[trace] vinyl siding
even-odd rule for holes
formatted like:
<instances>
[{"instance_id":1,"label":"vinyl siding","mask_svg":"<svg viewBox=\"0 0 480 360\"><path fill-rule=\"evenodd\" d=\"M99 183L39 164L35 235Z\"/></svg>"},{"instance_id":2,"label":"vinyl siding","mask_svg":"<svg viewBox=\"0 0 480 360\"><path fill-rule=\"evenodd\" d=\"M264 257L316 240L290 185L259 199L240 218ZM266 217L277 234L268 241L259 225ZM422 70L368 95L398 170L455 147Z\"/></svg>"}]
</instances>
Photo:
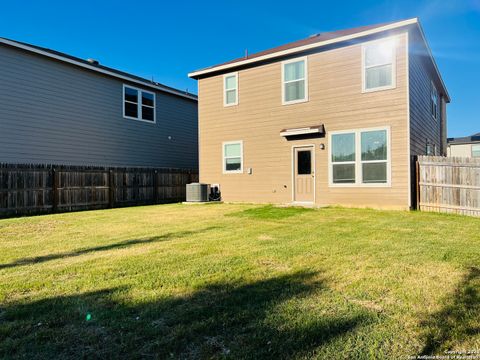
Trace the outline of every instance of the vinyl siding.
<instances>
[{"instance_id":1,"label":"vinyl siding","mask_svg":"<svg viewBox=\"0 0 480 360\"><path fill-rule=\"evenodd\" d=\"M409 34L409 78L410 130L411 180L412 206L416 208L416 179L415 165L417 155L426 155L426 150L427 142L436 146L436 155L446 155L446 109L445 96L440 92L441 87L434 75L434 70L426 47L421 36L417 30L412 30ZM430 102L432 81L433 81L439 94L439 117L435 120L431 114Z\"/></svg>"},{"instance_id":2,"label":"vinyl siding","mask_svg":"<svg viewBox=\"0 0 480 360\"><path fill-rule=\"evenodd\" d=\"M437 155L443 155L445 151L442 138L446 138L446 134L442 134L442 122L446 120L441 110L444 99L440 91L440 85L436 83L436 87L440 94L439 103L439 112L442 116L435 120L431 114L430 105L431 83L434 78L433 71L427 50L417 31L412 31L409 36L410 38L409 61L410 105L410 131L411 155L426 155L426 142L436 145Z\"/></svg>"},{"instance_id":3,"label":"vinyl siding","mask_svg":"<svg viewBox=\"0 0 480 360\"><path fill-rule=\"evenodd\" d=\"M281 61L274 62L238 71L239 91L239 102L237 106L223 107L223 93L222 74L199 80L200 178L202 182L220 184L224 201L287 203L292 202L292 146L315 144L316 201L318 205L339 204L349 206L364 206L405 209L409 207L408 146L408 124L406 35L400 34L397 43L397 80L395 89L362 94L361 44L357 44L315 53L308 55L309 102L282 106L281 91ZM389 126L391 130L392 187L330 187L328 183L328 131L378 127ZM222 174L222 141L243 140L244 162L244 174ZM281 129L309 126L325 124L327 137L289 141L279 136ZM252 168L252 175L247 174L247 168ZM320 150L320 144L325 144L325 150Z\"/></svg>"},{"instance_id":4,"label":"vinyl siding","mask_svg":"<svg viewBox=\"0 0 480 360\"><path fill-rule=\"evenodd\" d=\"M473 154L472 149L473 144L449 144L448 147L447 156L452 157L472 157ZM479 144L480 146L480 143L476 143Z\"/></svg>"},{"instance_id":5,"label":"vinyl siding","mask_svg":"<svg viewBox=\"0 0 480 360\"><path fill-rule=\"evenodd\" d=\"M144 166L188 168L198 168L197 143L197 105L195 101L158 91L156 93L156 123L152 124L123 118L123 82L114 78L6 46L0 46L0 162L21 163L49 163L79 165Z\"/></svg>"}]
</instances>

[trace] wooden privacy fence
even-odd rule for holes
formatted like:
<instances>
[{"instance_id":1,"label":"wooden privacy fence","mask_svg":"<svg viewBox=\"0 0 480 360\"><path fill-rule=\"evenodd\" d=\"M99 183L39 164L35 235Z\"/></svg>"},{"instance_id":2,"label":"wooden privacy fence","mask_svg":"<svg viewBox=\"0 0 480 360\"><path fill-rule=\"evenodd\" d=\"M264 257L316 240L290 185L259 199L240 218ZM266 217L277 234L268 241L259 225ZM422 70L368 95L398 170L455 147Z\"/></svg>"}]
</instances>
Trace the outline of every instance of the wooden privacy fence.
<instances>
[{"instance_id":1,"label":"wooden privacy fence","mask_svg":"<svg viewBox=\"0 0 480 360\"><path fill-rule=\"evenodd\" d=\"M450 158L430 156L419 156L417 163L417 202L420 210L454 213L476 216L480 216L480 159L470 158Z\"/></svg>"},{"instance_id":2,"label":"wooden privacy fence","mask_svg":"<svg viewBox=\"0 0 480 360\"><path fill-rule=\"evenodd\" d=\"M56 212L60 212L108 208L174 202L185 201L185 187L187 183L198 181L198 172L193 170L165 168L137 168L37 165L0 164L0 217Z\"/></svg>"}]
</instances>

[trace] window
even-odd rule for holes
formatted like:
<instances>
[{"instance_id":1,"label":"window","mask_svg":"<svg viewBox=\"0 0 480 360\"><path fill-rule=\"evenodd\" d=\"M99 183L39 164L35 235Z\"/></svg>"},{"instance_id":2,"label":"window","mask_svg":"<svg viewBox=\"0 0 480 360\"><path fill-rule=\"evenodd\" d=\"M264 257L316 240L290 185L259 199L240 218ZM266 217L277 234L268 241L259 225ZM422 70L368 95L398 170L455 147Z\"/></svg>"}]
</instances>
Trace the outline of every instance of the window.
<instances>
[{"instance_id":1,"label":"window","mask_svg":"<svg viewBox=\"0 0 480 360\"><path fill-rule=\"evenodd\" d=\"M430 107L431 113L434 119L438 119L438 93L433 83L432 82L431 86Z\"/></svg>"},{"instance_id":2,"label":"window","mask_svg":"<svg viewBox=\"0 0 480 360\"><path fill-rule=\"evenodd\" d=\"M344 134L332 135L331 145L332 149L332 165L333 183L355 183L355 133L346 133Z\"/></svg>"},{"instance_id":3,"label":"window","mask_svg":"<svg viewBox=\"0 0 480 360\"><path fill-rule=\"evenodd\" d=\"M480 157L480 144L473 144L472 147L472 157Z\"/></svg>"},{"instance_id":4,"label":"window","mask_svg":"<svg viewBox=\"0 0 480 360\"><path fill-rule=\"evenodd\" d=\"M292 104L307 101L308 97L308 88L307 61L306 57L301 59L297 59L286 61L282 63L282 104Z\"/></svg>"},{"instance_id":5,"label":"window","mask_svg":"<svg viewBox=\"0 0 480 360\"><path fill-rule=\"evenodd\" d=\"M234 74L230 74L224 75L224 106L228 106L237 105L238 103L238 75L239 74L235 73Z\"/></svg>"},{"instance_id":6,"label":"window","mask_svg":"<svg viewBox=\"0 0 480 360\"><path fill-rule=\"evenodd\" d=\"M302 151L298 151L297 154L297 174L300 175L310 175L312 172L312 167L311 154L311 150L306 150Z\"/></svg>"},{"instance_id":7,"label":"window","mask_svg":"<svg viewBox=\"0 0 480 360\"><path fill-rule=\"evenodd\" d=\"M395 62L396 58L395 47L395 43L394 39L376 41L365 44L362 49L363 77L363 92L382 90L396 88L395 80L396 66Z\"/></svg>"},{"instance_id":8,"label":"window","mask_svg":"<svg viewBox=\"0 0 480 360\"><path fill-rule=\"evenodd\" d=\"M227 142L223 143L223 173L243 173L243 145L242 141L236 141L234 142Z\"/></svg>"},{"instance_id":9,"label":"window","mask_svg":"<svg viewBox=\"0 0 480 360\"><path fill-rule=\"evenodd\" d=\"M149 122L155 122L155 94L151 92L146 91L132 87L124 85L123 90L123 95L124 105L123 114L125 118L133 119L138 120Z\"/></svg>"},{"instance_id":10,"label":"window","mask_svg":"<svg viewBox=\"0 0 480 360\"><path fill-rule=\"evenodd\" d=\"M369 131L361 132L361 147L362 151L361 155L362 171L362 183L368 184L369 183L387 183L387 135L386 130L379 130L377 131Z\"/></svg>"},{"instance_id":11,"label":"window","mask_svg":"<svg viewBox=\"0 0 480 360\"><path fill-rule=\"evenodd\" d=\"M389 151L389 128L382 128L380 129L370 129L331 133L330 136L330 185L351 185L366 186L373 185L375 186L388 185L390 176Z\"/></svg>"},{"instance_id":12,"label":"window","mask_svg":"<svg viewBox=\"0 0 480 360\"><path fill-rule=\"evenodd\" d=\"M436 156L436 144L434 144L430 143L427 139L426 145L426 149L425 154L428 156Z\"/></svg>"}]
</instances>

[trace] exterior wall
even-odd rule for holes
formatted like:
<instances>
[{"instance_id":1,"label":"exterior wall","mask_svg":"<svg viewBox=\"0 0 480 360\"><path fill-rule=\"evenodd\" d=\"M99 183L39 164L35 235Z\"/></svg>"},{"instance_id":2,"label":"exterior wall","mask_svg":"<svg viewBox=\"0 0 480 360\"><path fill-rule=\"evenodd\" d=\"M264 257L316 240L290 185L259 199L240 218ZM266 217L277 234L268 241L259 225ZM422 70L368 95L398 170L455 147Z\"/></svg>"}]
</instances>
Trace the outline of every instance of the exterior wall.
<instances>
[{"instance_id":1,"label":"exterior wall","mask_svg":"<svg viewBox=\"0 0 480 360\"><path fill-rule=\"evenodd\" d=\"M411 181L412 207L417 207L416 201L417 195L416 179L415 164L418 155L426 155L427 147L427 142L436 150L435 155L446 156L446 133L447 129L446 124L447 118L445 94L441 94L441 86L436 79L428 51L422 38L418 30L415 29L409 32L409 94L410 124L410 143ZM432 81L434 83L439 94L439 118L435 119L431 114L430 102Z\"/></svg>"},{"instance_id":2,"label":"exterior wall","mask_svg":"<svg viewBox=\"0 0 480 360\"><path fill-rule=\"evenodd\" d=\"M446 125L445 97L441 92L440 84L434 81L434 76L433 69L430 65L429 55L421 38L417 30L412 30L409 35L409 74L410 84L409 88L410 98L410 137L411 155L426 155L426 150L427 140L430 144L434 144L437 150L436 155L446 155ZM430 106L431 86L433 80L440 95L439 104L439 119L435 119L431 114Z\"/></svg>"},{"instance_id":3,"label":"exterior wall","mask_svg":"<svg viewBox=\"0 0 480 360\"><path fill-rule=\"evenodd\" d=\"M152 124L123 118L123 81L6 46L0 46L0 162L19 163L50 163L75 165L135 166L173 167L197 169L197 102L162 92L156 92L156 123Z\"/></svg>"},{"instance_id":4,"label":"exterior wall","mask_svg":"<svg viewBox=\"0 0 480 360\"><path fill-rule=\"evenodd\" d=\"M361 44L347 46L308 55L308 72L309 102L281 106L281 61L250 68L238 71L239 91L239 102L237 106L223 107L223 89L222 74L199 80L200 182L219 183L224 201L287 203L292 202L292 146L315 144L316 204L321 205L338 204L349 206L392 208L409 208L409 161L406 34L399 34L397 44L396 89L367 93L362 93L362 65ZM329 173L328 158L328 132L333 131L376 127L391 126L391 187L330 187L328 183ZM244 170L242 174L222 174L222 141L243 140ZM324 124L327 136L322 138L288 141L279 135L281 129L315 125ZM246 168L252 168L252 174L247 174ZM326 145L324 150L320 150L320 144Z\"/></svg>"},{"instance_id":5,"label":"exterior wall","mask_svg":"<svg viewBox=\"0 0 480 360\"><path fill-rule=\"evenodd\" d=\"M449 144L448 147L447 157L472 157L472 144Z\"/></svg>"}]
</instances>

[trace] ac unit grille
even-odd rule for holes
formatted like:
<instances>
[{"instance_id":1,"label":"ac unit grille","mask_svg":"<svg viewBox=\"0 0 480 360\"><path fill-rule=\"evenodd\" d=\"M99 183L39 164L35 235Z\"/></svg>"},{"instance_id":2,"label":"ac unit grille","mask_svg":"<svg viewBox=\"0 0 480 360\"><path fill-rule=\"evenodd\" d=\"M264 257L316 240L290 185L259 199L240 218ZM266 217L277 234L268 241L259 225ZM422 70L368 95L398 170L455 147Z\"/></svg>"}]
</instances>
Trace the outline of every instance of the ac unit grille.
<instances>
[{"instance_id":1,"label":"ac unit grille","mask_svg":"<svg viewBox=\"0 0 480 360\"><path fill-rule=\"evenodd\" d=\"M186 184L186 198L187 202L207 202L208 200L209 195L210 191L210 185L208 184L196 183Z\"/></svg>"}]
</instances>

